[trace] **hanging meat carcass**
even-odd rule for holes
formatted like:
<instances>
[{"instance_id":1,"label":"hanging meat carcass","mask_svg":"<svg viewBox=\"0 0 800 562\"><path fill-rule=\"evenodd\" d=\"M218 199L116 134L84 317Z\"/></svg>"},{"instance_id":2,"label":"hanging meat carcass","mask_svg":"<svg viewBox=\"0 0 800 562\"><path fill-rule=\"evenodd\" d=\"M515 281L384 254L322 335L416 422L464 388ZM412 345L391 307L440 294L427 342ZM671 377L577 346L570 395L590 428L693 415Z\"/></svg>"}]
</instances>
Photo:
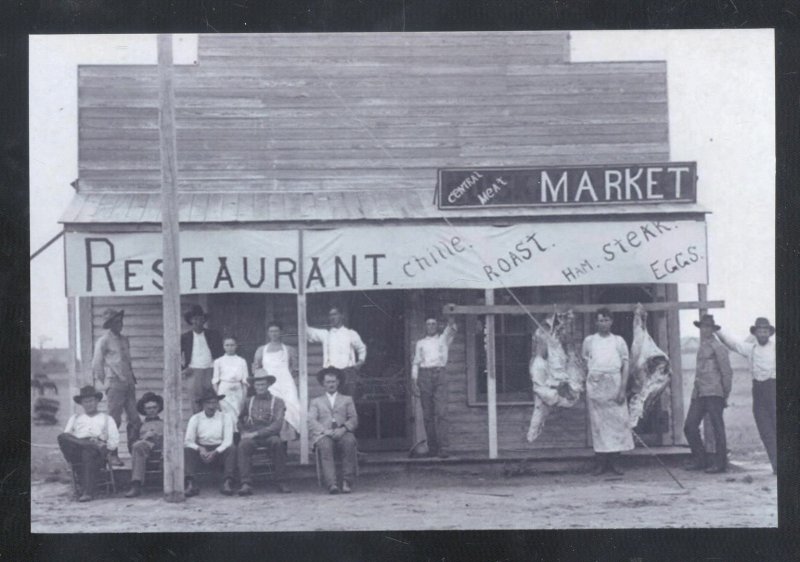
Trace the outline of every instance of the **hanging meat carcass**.
<instances>
[{"instance_id":1,"label":"hanging meat carcass","mask_svg":"<svg viewBox=\"0 0 800 562\"><path fill-rule=\"evenodd\" d=\"M570 312L552 316L534 333L533 342L535 351L529 369L533 385L534 399L534 408L527 435L528 442L533 442L540 435L551 409L555 407L572 407L578 400L585 384L585 372L582 359L577 351L574 330L574 315Z\"/></svg>"},{"instance_id":2,"label":"hanging meat carcass","mask_svg":"<svg viewBox=\"0 0 800 562\"><path fill-rule=\"evenodd\" d=\"M634 380L634 393L629 402L629 424L631 429L635 428L644 415L656 401L668 383L671 375L671 366L667 355L656 344L646 329L646 312L640 304L634 311L633 328L633 342L631 348L631 376Z\"/></svg>"}]
</instances>

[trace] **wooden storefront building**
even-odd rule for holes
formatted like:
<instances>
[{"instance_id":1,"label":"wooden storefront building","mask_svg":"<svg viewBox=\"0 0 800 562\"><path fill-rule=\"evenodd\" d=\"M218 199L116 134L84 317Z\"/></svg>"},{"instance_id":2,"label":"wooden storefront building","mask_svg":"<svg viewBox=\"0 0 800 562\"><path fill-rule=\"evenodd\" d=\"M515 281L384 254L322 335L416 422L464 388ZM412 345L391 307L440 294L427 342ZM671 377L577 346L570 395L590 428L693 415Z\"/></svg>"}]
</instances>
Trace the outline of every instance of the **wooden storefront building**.
<instances>
[{"instance_id":1,"label":"wooden storefront building","mask_svg":"<svg viewBox=\"0 0 800 562\"><path fill-rule=\"evenodd\" d=\"M502 312L518 308L514 296L541 315L555 305L652 302L677 303L677 282L706 283L705 262L677 266L644 264L652 278L601 261L610 254L625 259L643 247L675 257L657 227L691 229L696 251L705 260L705 211L691 199L620 190L587 189L580 178L560 191L558 180L567 169L631 166L670 162L666 62L570 63L569 35L565 32L200 35L197 64L175 67L175 85L183 304L200 303L210 314L209 327L238 336L240 354L251 363L255 349L266 341L266 322L282 321L288 345L297 345L299 291L306 295L308 325L325 327L329 306L341 306L348 326L359 331L369 350L356 403L361 417L360 446L363 451L407 451L414 441L414 420L409 383L414 342L423 335L424 317L451 302L464 307L497 304ZM162 390L163 334L159 287L160 217L157 71L155 66L80 66L79 71L79 173L74 201L62 218L66 232L68 295L77 299L84 382L92 382L89 361L105 307L123 307L139 392ZM541 449L578 450L592 446L584 403L552 413L541 436L531 445L524 440L534 403L529 375L532 323L523 313L484 315L485 309L458 309L459 330L447 366L452 449L455 454L497 455ZM514 257L478 256L488 283L465 282L447 260L472 252L458 243L496 230L512 234L530 228L527 250L545 238L604 248L599 261L568 261L548 274L518 247ZM448 206L436 188L441 169L488 177L493 170L551 170L550 202L493 204L485 193L470 204ZM649 315L649 331L672 360L673 378L659 406L638 429L652 446L682 443L683 405L677 306ZM308 344L308 399L323 392L313 375L322 365L321 345ZM392 277L390 253L408 250L408 257L402 280ZM615 329L631 343L631 312L615 312ZM440 266L436 279L415 287L417 273ZM584 336L593 328L588 314L577 316ZM486 343L487 326L493 323L495 338ZM184 393L184 420L190 413L189 396ZM386 244L380 253L368 249L381 241ZM428 243L420 237L445 232ZM644 229L658 230L650 241ZM496 358L487 370L487 354Z\"/></svg>"}]
</instances>

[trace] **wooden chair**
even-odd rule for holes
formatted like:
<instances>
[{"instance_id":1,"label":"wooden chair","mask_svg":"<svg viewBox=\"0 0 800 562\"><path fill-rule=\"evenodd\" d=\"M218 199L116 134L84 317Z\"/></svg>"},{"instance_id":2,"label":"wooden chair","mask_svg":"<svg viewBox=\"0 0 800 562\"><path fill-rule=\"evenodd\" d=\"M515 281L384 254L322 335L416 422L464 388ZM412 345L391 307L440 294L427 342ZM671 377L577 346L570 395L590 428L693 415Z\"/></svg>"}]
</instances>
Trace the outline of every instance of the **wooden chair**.
<instances>
[{"instance_id":1,"label":"wooden chair","mask_svg":"<svg viewBox=\"0 0 800 562\"><path fill-rule=\"evenodd\" d=\"M323 487L322 479L321 460L321 450L315 446L314 449L314 453L316 465L316 473L319 487ZM338 454L334 448L334 458L337 474L341 474L342 470L342 460L341 455ZM356 445L356 465L355 467L356 477L359 477L360 467L359 469L361 453L360 453ZM341 487L341 480L337 475L337 485Z\"/></svg>"},{"instance_id":2,"label":"wooden chair","mask_svg":"<svg viewBox=\"0 0 800 562\"><path fill-rule=\"evenodd\" d=\"M272 478L274 474L274 464L271 457L269 449L267 446L263 446L257 445L251 458L251 474L254 479L262 479L267 480Z\"/></svg>"},{"instance_id":3,"label":"wooden chair","mask_svg":"<svg viewBox=\"0 0 800 562\"><path fill-rule=\"evenodd\" d=\"M106 495L111 495L116 493L116 486L112 467L106 457L104 465L100 467L98 478L96 482L96 490L100 490L104 491ZM80 479L80 475L83 465L80 461L76 463L69 463L71 474L73 492L75 499L79 498L82 493Z\"/></svg>"},{"instance_id":4,"label":"wooden chair","mask_svg":"<svg viewBox=\"0 0 800 562\"><path fill-rule=\"evenodd\" d=\"M149 455L146 462L144 481L142 484L143 487L163 488L163 455L161 450L156 450Z\"/></svg>"}]
</instances>

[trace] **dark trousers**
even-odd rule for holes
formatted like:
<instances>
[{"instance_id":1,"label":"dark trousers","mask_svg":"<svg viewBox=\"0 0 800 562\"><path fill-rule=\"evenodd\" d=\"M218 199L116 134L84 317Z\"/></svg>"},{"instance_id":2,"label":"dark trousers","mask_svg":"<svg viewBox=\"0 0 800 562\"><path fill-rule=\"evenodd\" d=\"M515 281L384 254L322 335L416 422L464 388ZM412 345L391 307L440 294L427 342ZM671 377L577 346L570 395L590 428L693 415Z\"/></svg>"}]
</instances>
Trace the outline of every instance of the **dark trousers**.
<instances>
[{"instance_id":1,"label":"dark trousers","mask_svg":"<svg viewBox=\"0 0 800 562\"><path fill-rule=\"evenodd\" d=\"M715 466L725 466L727 458L727 448L723 416L724 400L721 396L703 396L692 399L686 417L684 427L684 433L690 446L695 463L700 464L706 464L706 451L704 447L699 428L704 416L708 414L712 425L716 442L716 448L713 458Z\"/></svg>"},{"instance_id":2,"label":"dark trousers","mask_svg":"<svg viewBox=\"0 0 800 562\"><path fill-rule=\"evenodd\" d=\"M202 410L202 406L198 403L205 390L209 389L213 390L212 380L213 378L213 368L201 369L192 368L188 370L191 384L192 402L192 410L194 414Z\"/></svg>"},{"instance_id":3,"label":"dark trousers","mask_svg":"<svg viewBox=\"0 0 800 562\"><path fill-rule=\"evenodd\" d=\"M108 405L108 415L113 418L118 428L121 428L122 413L125 412L127 424L126 428L128 439L128 449L131 453L134 440L132 437L138 435L138 429L142 423L136 408L135 386L131 383L124 383L112 381L107 391Z\"/></svg>"},{"instance_id":4,"label":"dark trousers","mask_svg":"<svg viewBox=\"0 0 800 562\"><path fill-rule=\"evenodd\" d=\"M210 463L205 463L200 457L199 451L188 447L184 447L184 469L186 478L192 478L205 467L222 464L224 469L223 478L233 480L235 476L237 451L236 445L232 445L221 453ZM215 450L218 446L202 446L208 450Z\"/></svg>"},{"instance_id":5,"label":"dark trousers","mask_svg":"<svg viewBox=\"0 0 800 562\"><path fill-rule=\"evenodd\" d=\"M318 450L321 460L322 479L325 487L329 487L337 483L335 459L338 455L342 460L342 479L351 483L355 481L357 456L357 441L354 435L350 432L346 432L340 439L336 440L328 436L323 436L316 442L315 446Z\"/></svg>"},{"instance_id":6,"label":"dark trousers","mask_svg":"<svg viewBox=\"0 0 800 562\"><path fill-rule=\"evenodd\" d=\"M776 408L776 381L774 378L763 381L753 381L752 393L753 405L753 413L760 437L766 449L773 471L777 470L777 453L776 430L777 421Z\"/></svg>"},{"instance_id":7,"label":"dark trousers","mask_svg":"<svg viewBox=\"0 0 800 562\"><path fill-rule=\"evenodd\" d=\"M145 440L139 440L134 443L132 447L132 470L131 481L136 482L143 483L145 475L147 461L152 452L160 452L161 448L156 446L153 442Z\"/></svg>"},{"instance_id":8,"label":"dark trousers","mask_svg":"<svg viewBox=\"0 0 800 562\"><path fill-rule=\"evenodd\" d=\"M424 423L429 451L433 454L447 449L449 445L449 423L447 417L448 393L446 372L444 368L421 368L419 372L418 383Z\"/></svg>"},{"instance_id":9,"label":"dark trousers","mask_svg":"<svg viewBox=\"0 0 800 562\"><path fill-rule=\"evenodd\" d=\"M80 480L83 493L93 495L95 490L95 485L99 471L104 466L107 452L106 446L92 442L87 438L78 438L71 434L63 433L57 436L59 446L66 460L71 464L81 464Z\"/></svg>"},{"instance_id":10,"label":"dark trousers","mask_svg":"<svg viewBox=\"0 0 800 562\"><path fill-rule=\"evenodd\" d=\"M248 438L241 439L237 447L238 455L238 466L241 483L252 484L252 477L251 473L252 465L252 456L257 447L267 447L274 467L274 479L279 480L284 479L286 472L286 450L283 442L278 435L264 437Z\"/></svg>"},{"instance_id":11,"label":"dark trousers","mask_svg":"<svg viewBox=\"0 0 800 562\"><path fill-rule=\"evenodd\" d=\"M346 395L353 397L356 397L360 380L360 372L354 367L348 367L343 369L344 375L344 381L342 385L341 392Z\"/></svg>"}]
</instances>

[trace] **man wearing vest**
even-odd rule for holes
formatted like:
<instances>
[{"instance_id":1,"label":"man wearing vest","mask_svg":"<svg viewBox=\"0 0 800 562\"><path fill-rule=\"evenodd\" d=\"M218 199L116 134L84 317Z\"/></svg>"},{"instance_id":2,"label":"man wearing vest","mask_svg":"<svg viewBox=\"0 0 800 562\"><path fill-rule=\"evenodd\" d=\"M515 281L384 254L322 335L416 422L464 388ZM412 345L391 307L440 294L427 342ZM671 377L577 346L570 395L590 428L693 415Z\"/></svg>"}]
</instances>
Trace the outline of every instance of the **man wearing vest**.
<instances>
[{"instance_id":1,"label":"man wearing vest","mask_svg":"<svg viewBox=\"0 0 800 562\"><path fill-rule=\"evenodd\" d=\"M728 350L713 335L721 329L715 323L713 315L704 314L699 322L693 322L700 330L700 343L697 354L695 383L689 409L685 418L684 432L692 452L692 461L684 467L688 470L704 470L708 473L721 473L727 470L727 447L723 414L732 385L732 369L729 361ZM707 453L700 435L699 425L708 413L714 432L716 451L713 456L711 466L708 465Z\"/></svg>"},{"instance_id":2,"label":"man wearing vest","mask_svg":"<svg viewBox=\"0 0 800 562\"><path fill-rule=\"evenodd\" d=\"M287 493L291 491L284 481L286 474L286 450L280 435L284 420L285 406L284 401L269 392L269 388L277 379L273 376L269 375L263 370L257 370L252 380L256 394L246 400L239 421L241 439L238 446L238 466L241 484L238 494L242 496L252 495L252 481L251 470L253 453L258 446L268 447L274 470L275 485L281 493Z\"/></svg>"},{"instance_id":3,"label":"man wearing vest","mask_svg":"<svg viewBox=\"0 0 800 562\"><path fill-rule=\"evenodd\" d=\"M716 333L721 341L729 348L747 358L753 381L752 390L752 408L757 427L762 441L766 449L773 470L773 474L777 474L776 403L776 349L775 342L770 339L776 331L767 318L759 317L750 328L750 334L755 337L755 341L738 341L722 330Z\"/></svg>"},{"instance_id":4,"label":"man wearing vest","mask_svg":"<svg viewBox=\"0 0 800 562\"><path fill-rule=\"evenodd\" d=\"M200 305L194 305L184 316L185 322L192 324L192 329L181 335L182 373L185 378L191 377L193 413L203 410L199 401L205 391L213 390L212 382L213 374L213 361L224 354L222 339L217 331L204 329L208 316Z\"/></svg>"},{"instance_id":5,"label":"man wearing vest","mask_svg":"<svg viewBox=\"0 0 800 562\"><path fill-rule=\"evenodd\" d=\"M367 348L357 332L344 326L344 318L339 308L333 306L329 311L330 329L307 327L307 341L311 343L320 342L323 347L323 368L333 367L342 371L343 377L341 384L342 390L350 395L355 395L358 378L358 371L366 361Z\"/></svg>"}]
</instances>

